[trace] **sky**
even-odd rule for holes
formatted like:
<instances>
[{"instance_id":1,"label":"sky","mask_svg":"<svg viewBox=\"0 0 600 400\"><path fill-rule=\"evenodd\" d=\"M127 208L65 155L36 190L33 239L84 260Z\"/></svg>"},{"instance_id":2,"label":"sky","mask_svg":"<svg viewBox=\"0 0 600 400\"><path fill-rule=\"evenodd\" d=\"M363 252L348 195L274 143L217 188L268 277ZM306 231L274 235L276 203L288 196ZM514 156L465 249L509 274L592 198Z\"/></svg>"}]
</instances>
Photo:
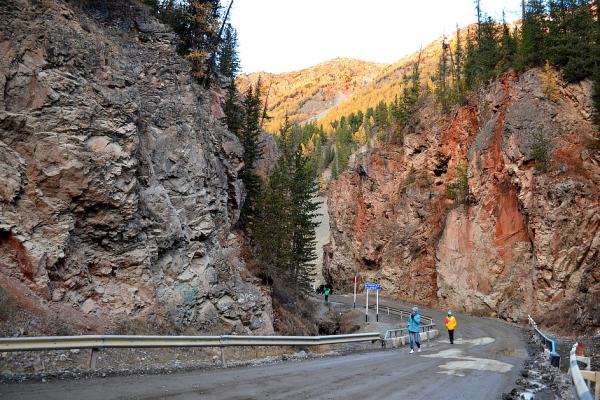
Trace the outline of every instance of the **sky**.
<instances>
[{"instance_id":1,"label":"sky","mask_svg":"<svg viewBox=\"0 0 600 400\"><path fill-rule=\"evenodd\" d=\"M238 30L239 52L244 73L263 71L276 73L297 70L339 57L357 58L368 61L391 63L417 50L443 35L452 33L457 25L464 26L475 21L474 0L234 0L231 17L232 25ZM482 8L487 14L500 19L504 10L508 21L520 18L520 0L481 0Z\"/></svg>"}]
</instances>

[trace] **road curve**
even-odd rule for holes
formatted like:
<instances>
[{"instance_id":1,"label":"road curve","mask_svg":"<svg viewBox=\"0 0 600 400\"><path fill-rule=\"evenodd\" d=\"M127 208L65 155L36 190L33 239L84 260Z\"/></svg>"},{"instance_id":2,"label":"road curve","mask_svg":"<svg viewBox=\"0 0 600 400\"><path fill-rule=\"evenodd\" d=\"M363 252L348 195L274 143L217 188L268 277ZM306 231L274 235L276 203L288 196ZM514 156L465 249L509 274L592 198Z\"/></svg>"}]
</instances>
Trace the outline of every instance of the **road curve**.
<instances>
[{"instance_id":1,"label":"road curve","mask_svg":"<svg viewBox=\"0 0 600 400\"><path fill-rule=\"evenodd\" d=\"M178 373L169 375L98 378L80 381L54 381L47 383L25 383L0 386L0 399L144 399L171 399L176 400L199 399L207 400L220 399L361 399L466 399L471 400L499 398L513 387L527 353L520 329L498 320L472 317L458 314L457 343L450 345L443 329L441 337L419 353L409 354L407 348L349 354L344 356L302 361L295 361L273 365L242 368L220 369ZM443 313L425 308L424 313L433 316L438 326L443 326ZM382 298L380 305L407 307L407 305ZM352 301L348 296L335 296L336 301Z\"/></svg>"}]
</instances>

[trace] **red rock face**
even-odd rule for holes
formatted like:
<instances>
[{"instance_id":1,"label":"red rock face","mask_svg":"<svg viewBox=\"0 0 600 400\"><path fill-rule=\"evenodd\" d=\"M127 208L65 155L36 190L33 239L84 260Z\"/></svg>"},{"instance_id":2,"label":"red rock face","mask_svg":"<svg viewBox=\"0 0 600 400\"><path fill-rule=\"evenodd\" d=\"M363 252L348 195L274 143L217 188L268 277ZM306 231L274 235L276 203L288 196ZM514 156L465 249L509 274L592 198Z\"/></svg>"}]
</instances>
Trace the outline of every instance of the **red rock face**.
<instances>
[{"instance_id":1,"label":"red rock face","mask_svg":"<svg viewBox=\"0 0 600 400\"><path fill-rule=\"evenodd\" d=\"M592 122L591 86L590 82L560 87L561 97L556 103L548 100L540 90L539 71L532 70L520 77L509 75L480 93L476 100L446 117L441 116L434 104L428 103L420 110L415 132L406 134L404 145L379 145L330 186L329 204L333 240L326 248L324 276L338 287L349 287L355 271L362 279L382 282L385 292L407 300L523 321L529 313L550 325L561 320L585 329L600 325L599 293L600 289L600 155L585 146L586 140L597 132ZM457 165L468 165L468 195L466 202L451 201L446 194L448 185L456 180ZM541 172L535 153L545 142L549 158L548 171Z\"/></svg>"}]
</instances>

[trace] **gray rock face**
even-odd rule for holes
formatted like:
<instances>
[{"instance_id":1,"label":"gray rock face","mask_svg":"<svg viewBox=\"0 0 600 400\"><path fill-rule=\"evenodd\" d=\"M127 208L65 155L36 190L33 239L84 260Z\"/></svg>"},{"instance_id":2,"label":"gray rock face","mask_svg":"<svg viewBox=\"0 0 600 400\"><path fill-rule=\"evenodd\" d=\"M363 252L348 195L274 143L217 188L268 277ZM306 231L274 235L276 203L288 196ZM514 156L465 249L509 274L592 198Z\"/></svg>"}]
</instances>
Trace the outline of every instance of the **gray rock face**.
<instances>
[{"instance_id":1,"label":"gray rock face","mask_svg":"<svg viewBox=\"0 0 600 400\"><path fill-rule=\"evenodd\" d=\"M230 229L238 219L243 188L236 176L242 166L240 141L223 127L213 112L220 107L214 96L192 81L189 65L175 52L177 37L134 2L109 2L101 7L92 2L80 9L61 1L10 0L0 4L1 23L0 30L0 125L0 254L0 285L23 282L42 300L69 304L82 312L115 321L124 318L167 319L178 326L241 332L272 332L270 297L247 272L240 256L240 242Z\"/></svg>"}]
</instances>

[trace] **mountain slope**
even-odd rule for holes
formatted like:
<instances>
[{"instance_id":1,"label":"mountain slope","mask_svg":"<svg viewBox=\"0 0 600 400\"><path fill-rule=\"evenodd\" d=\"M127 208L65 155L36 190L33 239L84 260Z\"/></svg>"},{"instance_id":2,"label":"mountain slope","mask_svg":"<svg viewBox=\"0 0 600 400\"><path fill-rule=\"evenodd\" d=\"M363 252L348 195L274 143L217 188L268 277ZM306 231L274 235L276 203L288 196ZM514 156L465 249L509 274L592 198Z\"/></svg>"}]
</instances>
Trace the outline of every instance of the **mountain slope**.
<instances>
[{"instance_id":1,"label":"mountain slope","mask_svg":"<svg viewBox=\"0 0 600 400\"><path fill-rule=\"evenodd\" d=\"M364 112L370 107L374 107L381 101L389 102L402 93L402 88L405 75L409 74L414 63L420 59L421 82L427 87L431 89L431 76L435 73L441 52L443 36L418 51L408 55L391 64L379 64L351 59L337 59L325 62L303 70L278 74L262 72L241 75L237 80L238 87L243 93L247 88L249 83L255 83L260 76L264 92L270 87L268 109L271 120L265 122L265 129L270 132L277 132L287 112L292 122L304 122L315 118L327 128L332 121L360 110ZM474 26L461 28L460 33L464 48L467 32L473 31ZM456 41L456 33L445 39L454 48Z\"/></svg>"},{"instance_id":2,"label":"mountain slope","mask_svg":"<svg viewBox=\"0 0 600 400\"><path fill-rule=\"evenodd\" d=\"M357 111L365 111L370 107L375 107L380 101L391 102L397 94L401 96L404 77L410 74L415 63L419 61L421 82L431 90L431 78L436 72L441 54L444 37L440 37L418 51L408 55L395 62L384 67L374 79L343 102L329 109L319 121L327 127L333 121ZM475 28L471 25L460 29L463 51L468 31L473 32ZM453 52L456 44L456 34L446 36L446 43L450 44Z\"/></svg>"},{"instance_id":3,"label":"mountain slope","mask_svg":"<svg viewBox=\"0 0 600 400\"><path fill-rule=\"evenodd\" d=\"M278 74L260 72L238 76L237 83L240 90L243 94L250 83L255 84L260 76L265 93L270 87L268 102L268 112L272 119L266 122L264 126L268 132L277 132L287 113L291 121L302 122L321 116L330 108L342 102L354 93L367 85L380 72L384 65L375 63L352 59L342 58L325 62L303 70Z\"/></svg>"}]
</instances>

